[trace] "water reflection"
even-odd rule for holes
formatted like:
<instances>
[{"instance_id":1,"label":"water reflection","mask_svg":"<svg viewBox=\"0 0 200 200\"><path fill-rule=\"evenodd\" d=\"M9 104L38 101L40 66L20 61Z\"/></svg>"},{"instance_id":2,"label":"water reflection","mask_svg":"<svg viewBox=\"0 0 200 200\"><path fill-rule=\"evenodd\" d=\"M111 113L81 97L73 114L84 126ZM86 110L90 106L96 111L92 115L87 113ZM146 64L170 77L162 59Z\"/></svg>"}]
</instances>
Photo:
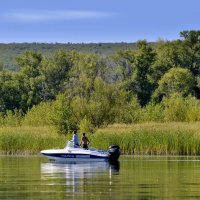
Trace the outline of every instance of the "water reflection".
<instances>
[{"instance_id":1,"label":"water reflection","mask_svg":"<svg viewBox=\"0 0 200 200\"><path fill-rule=\"evenodd\" d=\"M119 162L112 163L106 162L70 162L64 163L52 162L49 162L45 163L41 163L41 174L44 179L49 177L53 178L54 177L62 176L68 179L75 178L88 178L96 174L96 175L101 174L101 175L105 173L109 170L112 173L110 174L115 173L115 174L119 173L119 171L120 167Z\"/></svg>"},{"instance_id":2,"label":"water reflection","mask_svg":"<svg viewBox=\"0 0 200 200\"><path fill-rule=\"evenodd\" d=\"M94 185L96 180L98 183L102 177L104 182L106 178L108 183L110 184L108 185L112 185L112 177L113 175L117 175L119 174L120 166L119 162L114 163L104 162L72 162L62 163L53 162L49 162L45 163L41 163L41 179L46 182L47 185L62 185L69 186L67 189L69 193L70 188L71 185L72 187L70 192L74 193L80 191L80 187L83 187L83 185L89 185L92 181Z\"/></svg>"}]
</instances>

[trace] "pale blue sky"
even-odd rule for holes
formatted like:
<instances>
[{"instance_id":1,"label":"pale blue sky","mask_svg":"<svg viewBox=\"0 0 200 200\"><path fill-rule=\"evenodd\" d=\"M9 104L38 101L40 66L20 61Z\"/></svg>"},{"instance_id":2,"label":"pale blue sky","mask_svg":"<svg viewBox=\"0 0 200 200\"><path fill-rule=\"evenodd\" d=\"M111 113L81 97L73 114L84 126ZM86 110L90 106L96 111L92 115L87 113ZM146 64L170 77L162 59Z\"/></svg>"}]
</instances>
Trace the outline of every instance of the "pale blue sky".
<instances>
[{"instance_id":1,"label":"pale blue sky","mask_svg":"<svg viewBox=\"0 0 200 200\"><path fill-rule=\"evenodd\" d=\"M171 40L179 38L179 32L185 30L196 30L200 29L200 0L0 0L0 43L21 42L58 42L65 43L70 42L74 43L105 42L135 42L140 39L147 39L147 41L155 41L159 39Z\"/></svg>"}]
</instances>

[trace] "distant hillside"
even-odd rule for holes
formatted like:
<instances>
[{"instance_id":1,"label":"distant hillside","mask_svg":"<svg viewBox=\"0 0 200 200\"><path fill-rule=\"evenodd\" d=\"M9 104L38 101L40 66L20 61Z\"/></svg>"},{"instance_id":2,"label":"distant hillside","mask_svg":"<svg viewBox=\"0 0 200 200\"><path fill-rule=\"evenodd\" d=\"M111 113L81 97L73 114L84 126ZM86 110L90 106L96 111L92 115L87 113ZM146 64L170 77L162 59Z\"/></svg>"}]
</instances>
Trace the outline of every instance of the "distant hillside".
<instances>
[{"instance_id":1,"label":"distant hillside","mask_svg":"<svg viewBox=\"0 0 200 200\"><path fill-rule=\"evenodd\" d=\"M44 55L48 55L59 49L74 50L82 52L91 53L95 53L103 55L109 55L120 49L136 49L136 43L100 43L78 44L68 43L64 44L58 43L16 43L4 44L0 43L0 63L3 63L4 68L11 70L18 70L18 67L15 62L16 57L20 56L24 51L31 50L38 51L44 54Z\"/></svg>"}]
</instances>

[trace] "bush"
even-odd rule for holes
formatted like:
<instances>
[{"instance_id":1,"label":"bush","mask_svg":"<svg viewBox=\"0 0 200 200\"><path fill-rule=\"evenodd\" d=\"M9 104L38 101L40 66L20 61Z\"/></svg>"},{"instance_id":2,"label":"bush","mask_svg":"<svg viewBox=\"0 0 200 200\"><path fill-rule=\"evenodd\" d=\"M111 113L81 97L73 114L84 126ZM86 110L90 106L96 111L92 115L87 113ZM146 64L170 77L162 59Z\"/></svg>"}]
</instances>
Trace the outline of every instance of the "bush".
<instances>
[{"instance_id":1,"label":"bush","mask_svg":"<svg viewBox=\"0 0 200 200\"><path fill-rule=\"evenodd\" d=\"M172 68L166 73L164 75L160 80L158 83L159 85L156 91L155 92L154 96L161 94L164 94L169 97L170 95L175 93L179 93L184 96L191 94L193 87L194 89L195 84L195 80L193 74L187 69L186 69L178 67L176 68Z\"/></svg>"},{"instance_id":2,"label":"bush","mask_svg":"<svg viewBox=\"0 0 200 200\"><path fill-rule=\"evenodd\" d=\"M22 117L22 113L21 110L14 109L16 110L13 111L9 110L7 111L5 117L4 115L3 124L5 126L9 126L13 127L20 126L21 124Z\"/></svg>"},{"instance_id":3,"label":"bush","mask_svg":"<svg viewBox=\"0 0 200 200\"><path fill-rule=\"evenodd\" d=\"M0 127L2 127L4 123L4 120L3 115L4 114L0 113Z\"/></svg>"},{"instance_id":4,"label":"bush","mask_svg":"<svg viewBox=\"0 0 200 200\"><path fill-rule=\"evenodd\" d=\"M56 100L57 101L53 102L52 110L50 118L50 125L52 125L55 130L60 134L67 134L69 131L71 127L70 119L71 113L67 100L64 94L59 94L61 95L58 95Z\"/></svg>"},{"instance_id":5,"label":"bush","mask_svg":"<svg viewBox=\"0 0 200 200\"><path fill-rule=\"evenodd\" d=\"M190 122L199 121L200 121L200 101L198 100L194 97L190 97L192 96L188 97L187 97L185 101L186 101L187 106L186 117L186 121Z\"/></svg>"},{"instance_id":6,"label":"bush","mask_svg":"<svg viewBox=\"0 0 200 200\"><path fill-rule=\"evenodd\" d=\"M43 102L39 104L35 106L34 106L29 110L28 111L25 116L22 122L23 125L30 126L45 126L50 124L50 118L52 110L52 102Z\"/></svg>"},{"instance_id":7,"label":"bush","mask_svg":"<svg viewBox=\"0 0 200 200\"><path fill-rule=\"evenodd\" d=\"M164 98L162 104L163 102L164 108L164 113L165 121L186 121L186 114L188 109L184 99L180 94L176 93L174 94L168 98Z\"/></svg>"},{"instance_id":8,"label":"bush","mask_svg":"<svg viewBox=\"0 0 200 200\"><path fill-rule=\"evenodd\" d=\"M128 107L126 112L129 113L130 117L131 117L131 121L129 122L133 123L136 123L142 120L143 112L141 107L139 103L137 98L135 97L133 97L128 105L130 106Z\"/></svg>"},{"instance_id":9,"label":"bush","mask_svg":"<svg viewBox=\"0 0 200 200\"><path fill-rule=\"evenodd\" d=\"M86 116L83 120L81 120L80 124L80 128L81 132L95 133L93 132L95 132L95 128L89 119L88 120Z\"/></svg>"},{"instance_id":10,"label":"bush","mask_svg":"<svg viewBox=\"0 0 200 200\"><path fill-rule=\"evenodd\" d=\"M147 105L143 110L143 121L150 122L152 121L157 122L163 122L164 120L164 109L162 105L161 104L157 104L151 103Z\"/></svg>"}]
</instances>

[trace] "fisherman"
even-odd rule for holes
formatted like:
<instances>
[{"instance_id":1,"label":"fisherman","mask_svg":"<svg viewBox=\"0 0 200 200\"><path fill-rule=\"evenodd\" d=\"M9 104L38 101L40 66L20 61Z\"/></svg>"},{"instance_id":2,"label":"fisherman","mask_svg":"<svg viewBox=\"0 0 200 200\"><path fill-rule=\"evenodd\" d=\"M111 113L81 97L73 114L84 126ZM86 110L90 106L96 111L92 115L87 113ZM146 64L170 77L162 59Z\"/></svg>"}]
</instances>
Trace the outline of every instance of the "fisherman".
<instances>
[{"instance_id":1,"label":"fisherman","mask_svg":"<svg viewBox=\"0 0 200 200\"><path fill-rule=\"evenodd\" d=\"M83 135L81 139L81 143L80 143L84 149L88 149L89 140L85 135L85 133L83 133Z\"/></svg>"}]
</instances>

